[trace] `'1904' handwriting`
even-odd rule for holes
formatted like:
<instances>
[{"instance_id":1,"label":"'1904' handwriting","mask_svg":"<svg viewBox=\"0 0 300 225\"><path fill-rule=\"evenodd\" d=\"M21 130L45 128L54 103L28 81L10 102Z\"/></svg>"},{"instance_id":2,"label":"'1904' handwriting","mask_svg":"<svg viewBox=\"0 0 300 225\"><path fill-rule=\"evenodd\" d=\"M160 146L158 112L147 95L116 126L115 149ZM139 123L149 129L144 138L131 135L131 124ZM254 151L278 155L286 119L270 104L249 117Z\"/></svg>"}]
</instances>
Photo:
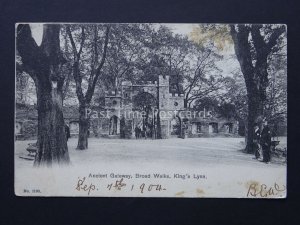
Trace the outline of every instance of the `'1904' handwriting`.
<instances>
[{"instance_id":1,"label":"'1904' handwriting","mask_svg":"<svg viewBox=\"0 0 300 225\"><path fill-rule=\"evenodd\" d=\"M117 180L104 186L108 191L116 190L117 191L125 190L129 191L133 191L137 189L141 194L145 193L146 192L151 192L158 191L156 192L166 191L166 187L165 189L161 184L147 184L143 183L138 185L133 184L129 185L124 182L123 178L119 179L121 180ZM94 184L90 182L87 181L86 177L82 177L84 178L78 178L78 180L75 189L78 191L82 191L88 194L89 195L94 191L98 191L100 187L98 187Z\"/></svg>"}]
</instances>

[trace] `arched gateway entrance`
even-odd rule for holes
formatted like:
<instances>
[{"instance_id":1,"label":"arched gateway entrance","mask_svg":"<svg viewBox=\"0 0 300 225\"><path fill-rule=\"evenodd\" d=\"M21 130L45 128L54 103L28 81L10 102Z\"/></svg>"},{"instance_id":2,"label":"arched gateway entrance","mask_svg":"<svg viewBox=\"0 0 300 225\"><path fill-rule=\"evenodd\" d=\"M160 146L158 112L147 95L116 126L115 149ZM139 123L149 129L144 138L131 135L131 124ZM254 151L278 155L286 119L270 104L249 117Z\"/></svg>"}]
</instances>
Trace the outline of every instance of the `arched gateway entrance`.
<instances>
[{"instance_id":1,"label":"arched gateway entrance","mask_svg":"<svg viewBox=\"0 0 300 225\"><path fill-rule=\"evenodd\" d=\"M134 128L135 132L140 132L139 137L148 138L155 138L156 136L157 121L156 110L155 112L157 102L156 98L151 94L147 92L141 92L139 93L133 97L133 110L139 112L139 116L137 116L134 120Z\"/></svg>"},{"instance_id":2,"label":"arched gateway entrance","mask_svg":"<svg viewBox=\"0 0 300 225\"><path fill-rule=\"evenodd\" d=\"M181 135L181 131L182 125L181 120L179 116L175 116L170 122L170 132L171 136L175 136L179 137Z\"/></svg>"}]
</instances>

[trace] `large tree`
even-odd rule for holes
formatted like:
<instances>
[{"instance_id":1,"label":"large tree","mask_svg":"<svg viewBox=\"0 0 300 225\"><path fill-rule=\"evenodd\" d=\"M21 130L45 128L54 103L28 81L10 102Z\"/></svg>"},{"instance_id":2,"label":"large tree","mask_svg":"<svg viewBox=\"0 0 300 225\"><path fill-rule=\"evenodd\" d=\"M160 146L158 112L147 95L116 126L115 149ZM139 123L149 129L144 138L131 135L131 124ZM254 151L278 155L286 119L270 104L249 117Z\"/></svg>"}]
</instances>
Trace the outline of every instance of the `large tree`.
<instances>
[{"instance_id":1,"label":"large tree","mask_svg":"<svg viewBox=\"0 0 300 225\"><path fill-rule=\"evenodd\" d=\"M217 67L216 62L220 61L220 57L215 51L213 46L209 45L205 47L194 45L194 47L190 49L193 51L193 58L190 63L189 68L184 76L184 83L185 101L186 107L190 108L195 101L198 101L213 94L215 95L218 91L224 87L224 78L221 73L223 72Z\"/></svg>"},{"instance_id":2,"label":"large tree","mask_svg":"<svg viewBox=\"0 0 300 225\"><path fill-rule=\"evenodd\" d=\"M139 39L141 38L142 30L139 26L139 24L112 24L110 30L110 44L107 51L106 62L103 68L100 82L105 84L107 89L116 90L120 90L122 81L131 81L133 82L138 79L139 74L134 72L137 60L141 57L143 45Z\"/></svg>"},{"instance_id":3,"label":"large tree","mask_svg":"<svg viewBox=\"0 0 300 225\"><path fill-rule=\"evenodd\" d=\"M279 49L280 44L284 41L282 38L286 30L286 26L280 25L230 25L230 31L234 44L234 49L242 71L245 81L247 92L248 104L247 131L247 141L246 152L252 153L253 151L254 123L258 121L265 116L264 113L265 109L264 106L267 98L266 91L269 84L269 75L268 70L270 65L269 60L270 56Z\"/></svg>"},{"instance_id":4,"label":"large tree","mask_svg":"<svg viewBox=\"0 0 300 225\"><path fill-rule=\"evenodd\" d=\"M106 26L104 34L104 43L100 40L99 36L99 32L98 25L89 26L87 25L81 25L79 29L76 28L76 26L68 25L67 24L66 31L69 37L72 48L73 54L73 76L75 81L76 87L76 92L79 103L79 133L77 149L83 150L88 148L88 139L89 119L86 112L91 102L100 73L105 61L107 50L110 29L109 25ZM78 41L73 38L71 27L74 28ZM87 83L86 93L84 93L83 86L83 82L84 78ZM86 53L85 57L82 57L83 53L84 45L86 45L85 53ZM99 49L99 45L103 46L103 50ZM81 33L77 31L81 29ZM85 33L89 32L87 36Z\"/></svg>"},{"instance_id":5,"label":"large tree","mask_svg":"<svg viewBox=\"0 0 300 225\"><path fill-rule=\"evenodd\" d=\"M18 52L22 59L22 69L29 74L34 81L36 87L38 119L38 135L37 146L38 150L35 158L34 165L36 166L45 165L50 166L53 164L60 164L58 165L69 163L69 157L66 139L62 106L62 89L65 77L61 70L66 60L65 60L61 52L59 34L60 36L60 25L55 24L45 24L43 27L43 36L41 45L39 47L32 36L31 30L29 24L19 24L17 28L17 39L16 43Z\"/></svg>"}]
</instances>

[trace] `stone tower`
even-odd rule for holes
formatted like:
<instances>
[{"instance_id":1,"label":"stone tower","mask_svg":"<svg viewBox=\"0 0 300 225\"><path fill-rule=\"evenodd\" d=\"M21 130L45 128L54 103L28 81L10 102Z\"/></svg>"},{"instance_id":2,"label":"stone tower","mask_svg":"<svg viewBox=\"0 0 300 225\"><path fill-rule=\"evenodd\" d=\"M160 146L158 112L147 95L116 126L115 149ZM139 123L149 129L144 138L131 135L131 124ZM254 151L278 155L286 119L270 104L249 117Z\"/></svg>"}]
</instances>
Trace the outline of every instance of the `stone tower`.
<instances>
[{"instance_id":1,"label":"stone tower","mask_svg":"<svg viewBox=\"0 0 300 225\"><path fill-rule=\"evenodd\" d=\"M168 75L164 76L160 75L159 78L159 99L160 109L168 109L169 107L169 77Z\"/></svg>"}]
</instances>

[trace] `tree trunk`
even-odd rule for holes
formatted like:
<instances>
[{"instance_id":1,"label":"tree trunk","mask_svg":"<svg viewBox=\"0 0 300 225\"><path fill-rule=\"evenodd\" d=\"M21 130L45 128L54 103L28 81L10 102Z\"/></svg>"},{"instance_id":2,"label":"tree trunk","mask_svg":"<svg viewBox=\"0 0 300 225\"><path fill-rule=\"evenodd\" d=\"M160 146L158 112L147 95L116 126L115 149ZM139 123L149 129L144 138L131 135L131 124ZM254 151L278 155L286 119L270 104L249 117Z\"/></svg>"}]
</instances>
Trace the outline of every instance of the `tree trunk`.
<instances>
[{"instance_id":1,"label":"tree trunk","mask_svg":"<svg viewBox=\"0 0 300 225\"><path fill-rule=\"evenodd\" d=\"M76 149L79 150L84 150L88 148L88 139L89 119L86 114L86 105L81 103L80 102L79 111L79 131L78 144Z\"/></svg>"},{"instance_id":2,"label":"tree trunk","mask_svg":"<svg viewBox=\"0 0 300 225\"><path fill-rule=\"evenodd\" d=\"M233 42L236 55L241 67L241 70L245 79L247 89L248 103L248 112L247 135L247 144L245 149L248 153L252 153L254 151L253 147L254 125L255 122L259 122L260 117L263 118L264 112L264 103L266 99L266 89L269 85L268 74L268 57L272 50L272 49L277 43L278 39L287 29L283 26L273 29L272 33L267 35L269 40L266 43L266 32L263 36L261 30L264 25L237 25L238 30L235 29L235 25L230 25L230 31ZM251 50L254 46L256 56L254 57ZM251 35L253 47L249 41L250 33Z\"/></svg>"},{"instance_id":3,"label":"tree trunk","mask_svg":"<svg viewBox=\"0 0 300 225\"><path fill-rule=\"evenodd\" d=\"M254 101L249 99L248 102L248 118L247 122L246 145L245 151L248 153L253 153L254 151L253 147L254 129L254 124L257 116L256 109L255 111L256 106L254 102Z\"/></svg>"},{"instance_id":4,"label":"tree trunk","mask_svg":"<svg viewBox=\"0 0 300 225\"><path fill-rule=\"evenodd\" d=\"M187 108L188 107L188 103L187 99L184 99L184 108Z\"/></svg>"},{"instance_id":5,"label":"tree trunk","mask_svg":"<svg viewBox=\"0 0 300 225\"><path fill-rule=\"evenodd\" d=\"M94 51L92 56L91 71L90 76L88 79L88 87L85 95L83 94L82 87L82 77L80 73L80 68L81 54L83 50L83 46L85 42L86 35L85 34L85 26L81 26L81 38L78 51L74 40L71 32L70 25L68 25L66 30L68 34L72 47L74 56L73 71L73 76L75 81L76 87L76 92L79 102L79 135L77 149L83 150L88 148L88 137L89 119L86 114L86 106L90 103L93 96L96 84L105 61L108 43L110 26L107 26L106 31L103 53L102 54L102 58L99 64L98 63L98 58L99 54L97 48L98 39L97 34L97 28L95 24L94 29L94 40L91 44L93 45ZM98 67L96 67L97 63Z\"/></svg>"},{"instance_id":6,"label":"tree trunk","mask_svg":"<svg viewBox=\"0 0 300 225\"><path fill-rule=\"evenodd\" d=\"M65 131L63 114L62 107L62 93L59 87L52 87L51 81L44 81L40 80L36 83L37 91L38 115L38 137L37 144L38 150L35 158L34 165L35 166L45 165L50 166L53 164L57 164L61 165L69 163L69 157L67 144Z\"/></svg>"},{"instance_id":7,"label":"tree trunk","mask_svg":"<svg viewBox=\"0 0 300 225\"><path fill-rule=\"evenodd\" d=\"M44 165L51 166L52 164L56 164L60 165L69 163L69 157L65 131L63 114L62 95L62 88L64 81L64 75L61 71L61 67L66 61L61 53L59 36L60 32L60 25L56 24L47 24L43 25L43 36L41 45L38 46L32 36L30 26L27 24L19 24L17 28L17 39L16 43L17 49L22 59L24 70L31 76L35 83L37 96L38 124L37 152L34 163L34 166L39 166Z\"/></svg>"},{"instance_id":8,"label":"tree trunk","mask_svg":"<svg viewBox=\"0 0 300 225\"><path fill-rule=\"evenodd\" d=\"M245 151L248 153L254 153L254 151L255 151L253 142L254 136L254 125L255 123L259 123L260 121L263 117L263 102L261 99L258 91L254 92L252 92L248 94L248 114L246 140L246 146Z\"/></svg>"}]
</instances>

